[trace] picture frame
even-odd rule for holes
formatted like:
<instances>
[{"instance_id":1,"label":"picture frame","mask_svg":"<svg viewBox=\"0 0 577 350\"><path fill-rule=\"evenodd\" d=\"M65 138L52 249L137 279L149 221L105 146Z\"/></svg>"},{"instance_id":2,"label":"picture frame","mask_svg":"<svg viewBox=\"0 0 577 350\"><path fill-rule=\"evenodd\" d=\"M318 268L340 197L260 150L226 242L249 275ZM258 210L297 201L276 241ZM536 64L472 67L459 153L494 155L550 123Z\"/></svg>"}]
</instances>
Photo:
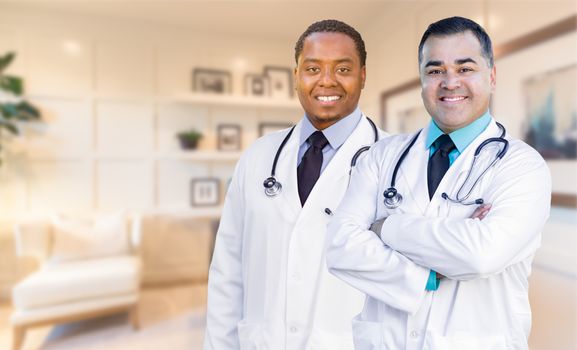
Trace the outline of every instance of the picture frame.
<instances>
[{"instance_id":1,"label":"picture frame","mask_svg":"<svg viewBox=\"0 0 577 350\"><path fill-rule=\"evenodd\" d=\"M193 207L197 207L216 206L220 204L220 180L217 178L207 177L205 178L193 178L190 183L191 185L191 204Z\"/></svg>"},{"instance_id":2,"label":"picture frame","mask_svg":"<svg viewBox=\"0 0 577 350\"><path fill-rule=\"evenodd\" d=\"M285 129L290 127L294 124L289 123L277 122L261 122L258 126L258 134L260 138L266 134L267 134Z\"/></svg>"},{"instance_id":3,"label":"picture frame","mask_svg":"<svg viewBox=\"0 0 577 350\"><path fill-rule=\"evenodd\" d=\"M245 95L249 96L260 97L266 97L270 96L270 81L268 76L263 74L256 74L250 73L245 75L244 80Z\"/></svg>"},{"instance_id":4,"label":"picture frame","mask_svg":"<svg viewBox=\"0 0 577 350\"><path fill-rule=\"evenodd\" d=\"M222 124L217 126L217 144L218 150L225 151L239 151L242 145L241 142L241 126L237 124Z\"/></svg>"},{"instance_id":5,"label":"picture frame","mask_svg":"<svg viewBox=\"0 0 577 350\"><path fill-rule=\"evenodd\" d=\"M506 132L516 135L523 135L526 127L527 107L523 92L523 83L533 75L562 68L574 63L574 54L570 53L549 54L558 50L571 50L572 44L568 43L577 33L577 16L570 17L528 34L495 47L494 54L499 73L498 85L491 102L491 111L508 127ZM395 110L409 109L415 107L415 100L422 104L420 96L420 81L418 77L403 84L383 92L380 99L381 119L381 126L390 133L399 133L400 124L395 115ZM577 196L574 185L574 180L564 179L560 174L574 174L575 160L548 160L547 164L551 170L556 189L552 196L552 205L566 207L577 208ZM542 60L536 60L531 57L552 57L556 59Z\"/></svg>"},{"instance_id":6,"label":"picture frame","mask_svg":"<svg viewBox=\"0 0 577 350\"><path fill-rule=\"evenodd\" d=\"M289 99L293 97L293 76L292 69L287 67L271 66L264 66L264 75L268 77L270 85L270 97L274 99Z\"/></svg>"},{"instance_id":7,"label":"picture frame","mask_svg":"<svg viewBox=\"0 0 577 350\"><path fill-rule=\"evenodd\" d=\"M221 70L204 68L195 68L193 71L193 91L201 93L224 94L230 94L232 91L232 76L230 72L225 70Z\"/></svg>"}]
</instances>

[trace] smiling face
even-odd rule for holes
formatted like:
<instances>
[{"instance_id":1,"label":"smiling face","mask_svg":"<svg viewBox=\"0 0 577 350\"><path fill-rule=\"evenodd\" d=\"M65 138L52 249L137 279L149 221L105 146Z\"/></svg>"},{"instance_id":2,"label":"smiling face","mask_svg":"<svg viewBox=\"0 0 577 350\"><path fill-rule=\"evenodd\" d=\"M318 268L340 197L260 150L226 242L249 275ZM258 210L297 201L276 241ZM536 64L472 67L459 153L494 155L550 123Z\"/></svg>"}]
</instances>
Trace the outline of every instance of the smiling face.
<instances>
[{"instance_id":1,"label":"smiling face","mask_svg":"<svg viewBox=\"0 0 577 350\"><path fill-rule=\"evenodd\" d=\"M294 72L295 85L300 102L312 124L319 130L325 129L350 114L356 109L360 96L361 91L364 87L366 73L365 66L361 66L359 55L353 39L343 33L329 32L318 32L310 35L306 38Z\"/></svg>"},{"instance_id":2,"label":"smiling face","mask_svg":"<svg viewBox=\"0 0 577 350\"><path fill-rule=\"evenodd\" d=\"M448 133L466 126L480 117L488 110L491 95L494 90L496 71L494 66L490 68L488 60L482 55L480 42L469 30L461 33L444 36L432 36L427 39L422 49L422 60L419 67L422 90L421 94L426 109L440 129Z\"/></svg>"}]
</instances>

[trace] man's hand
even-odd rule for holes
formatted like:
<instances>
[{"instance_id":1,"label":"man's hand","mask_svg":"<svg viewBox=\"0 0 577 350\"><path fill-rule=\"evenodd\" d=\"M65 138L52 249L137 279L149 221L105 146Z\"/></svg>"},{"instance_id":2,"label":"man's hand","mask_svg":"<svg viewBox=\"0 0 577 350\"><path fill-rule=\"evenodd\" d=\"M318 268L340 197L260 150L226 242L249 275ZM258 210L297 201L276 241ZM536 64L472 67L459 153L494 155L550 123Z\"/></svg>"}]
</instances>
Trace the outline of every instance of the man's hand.
<instances>
[{"instance_id":1,"label":"man's hand","mask_svg":"<svg viewBox=\"0 0 577 350\"><path fill-rule=\"evenodd\" d=\"M481 204L480 206L476 208L469 218L475 219L476 218L480 219L478 220L483 220L491 209L491 204Z\"/></svg>"}]
</instances>

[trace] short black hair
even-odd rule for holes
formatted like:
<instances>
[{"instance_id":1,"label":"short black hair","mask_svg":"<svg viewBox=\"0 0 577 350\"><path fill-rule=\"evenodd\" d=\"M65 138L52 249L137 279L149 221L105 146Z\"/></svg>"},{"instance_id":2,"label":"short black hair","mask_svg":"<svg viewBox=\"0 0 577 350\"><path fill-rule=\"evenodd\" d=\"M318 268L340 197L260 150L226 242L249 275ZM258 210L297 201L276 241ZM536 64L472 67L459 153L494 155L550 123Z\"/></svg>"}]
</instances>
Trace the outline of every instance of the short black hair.
<instances>
[{"instance_id":1,"label":"short black hair","mask_svg":"<svg viewBox=\"0 0 577 350\"><path fill-rule=\"evenodd\" d=\"M422 62L422 49L427 39L431 36L446 36L470 31L478 40L481 45L482 50L482 54L489 62L490 67L493 67L494 61L491 39L484 29L477 23L467 18L461 17L449 17L451 18L446 18L429 25L427 29L424 33L421 39L418 52L419 64Z\"/></svg>"},{"instance_id":2,"label":"short black hair","mask_svg":"<svg viewBox=\"0 0 577 350\"><path fill-rule=\"evenodd\" d=\"M327 32L344 34L350 37L354 42L360 58L361 66L365 66L367 53L366 52L364 42L359 32L351 26L341 21L332 19L328 19L313 23L302 33L295 45L295 60L298 65L298 58L302 52L305 39L310 35L314 33L322 33Z\"/></svg>"}]
</instances>

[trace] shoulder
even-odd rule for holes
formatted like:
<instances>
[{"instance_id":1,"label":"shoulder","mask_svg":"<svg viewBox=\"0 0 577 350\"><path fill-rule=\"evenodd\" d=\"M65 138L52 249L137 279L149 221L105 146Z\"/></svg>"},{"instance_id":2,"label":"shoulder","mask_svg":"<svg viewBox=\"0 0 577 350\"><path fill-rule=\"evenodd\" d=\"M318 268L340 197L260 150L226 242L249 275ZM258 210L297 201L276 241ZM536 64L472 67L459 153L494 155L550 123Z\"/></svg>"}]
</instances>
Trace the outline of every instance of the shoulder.
<instances>
[{"instance_id":1,"label":"shoulder","mask_svg":"<svg viewBox=\"0 0 577 350\"><path fill-rule=\"evenodd\" d=\"M387 135L371 146L370 152L377 155L384 155L391 152L398 152L399 149L406 147L407 143L417 134L413 133L409 134Z\"/></svg>"}]
</instances>

